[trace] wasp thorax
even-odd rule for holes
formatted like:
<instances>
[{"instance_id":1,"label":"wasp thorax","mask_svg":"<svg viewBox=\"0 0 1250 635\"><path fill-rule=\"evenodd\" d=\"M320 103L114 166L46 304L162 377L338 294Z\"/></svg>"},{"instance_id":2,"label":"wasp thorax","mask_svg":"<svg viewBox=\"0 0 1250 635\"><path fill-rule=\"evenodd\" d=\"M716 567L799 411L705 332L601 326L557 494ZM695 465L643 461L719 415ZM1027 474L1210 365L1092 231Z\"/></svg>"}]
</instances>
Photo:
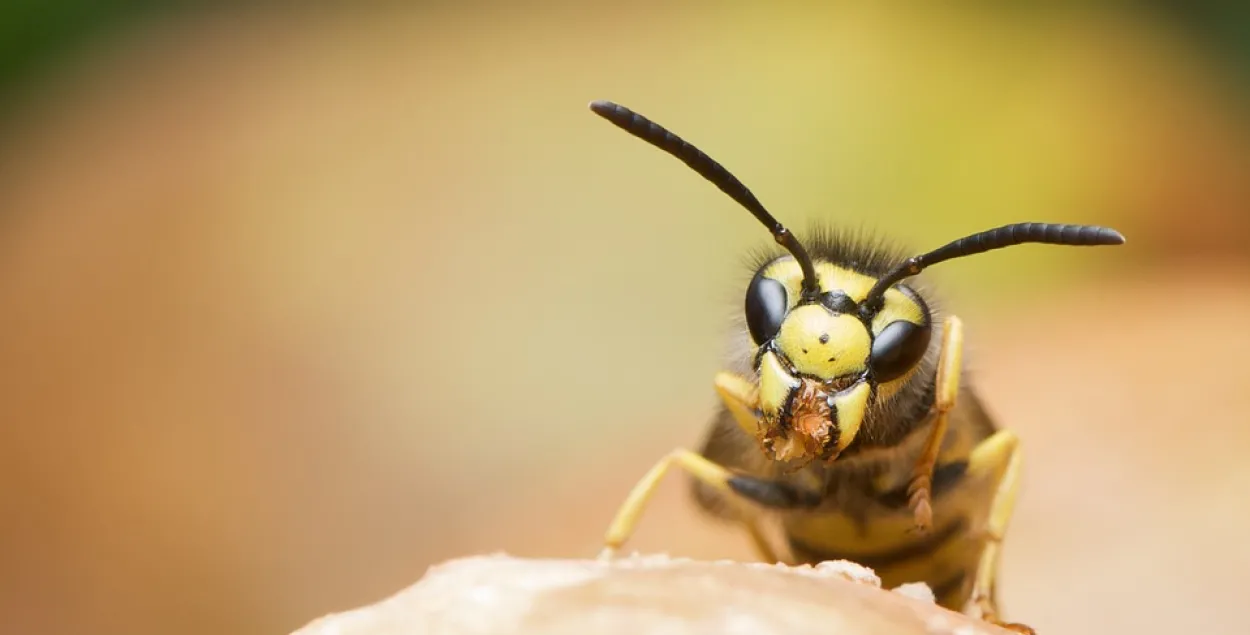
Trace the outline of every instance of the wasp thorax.
<instances>
[{"instance_id":1,"label":"wasp thorax","mask_svg":"<svg viewBox=\"0 0 1250 635\"><path fill-rule=\"evenodd\" d=\"M847 314L834 314L821 305L811 304L797 307L788 314L782 324L775 341L777 349L797 373L827 380L861 373L865 370L872 346L872 339L866 327L857 317Z\"/></svg>"}]
</instances>

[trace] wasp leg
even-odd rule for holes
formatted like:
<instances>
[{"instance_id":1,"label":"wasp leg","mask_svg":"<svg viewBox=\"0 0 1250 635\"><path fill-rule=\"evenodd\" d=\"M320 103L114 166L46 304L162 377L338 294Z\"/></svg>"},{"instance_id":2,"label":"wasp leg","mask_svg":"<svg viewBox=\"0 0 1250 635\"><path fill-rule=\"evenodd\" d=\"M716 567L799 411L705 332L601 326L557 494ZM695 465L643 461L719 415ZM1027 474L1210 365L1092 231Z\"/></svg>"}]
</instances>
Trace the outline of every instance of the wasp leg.
<instances>
[{"instance_id":1,"label":"wasp leg","mask_svg":"<svg viewBox=\"0 0 1250 635\"><path fill-rule=\"evenodd\" d=\"M664 477L673 466L679 467L704 484L725 495L728 500L738 503L748 500L767 507L786 509L812 506L819 503L820 497L785 483L734 474L727 469L690 450L677 448L656 464L634 487L618 511L606 534L601 559L610 559L634 531L648 502ZM738 516L763 556L776 562L775 551L769 546L753 514L743 513Z\"/></svg>"},{"instance_id":2,"label":"wasp leg","mask_svg":"<svg viewBox=\"0 0 1250 635\"><path fill-rule=\"evenodd\" d=\"M631 536L647 504L662 480L672 466L677 465L698 480L724 494L730 494L732 490L729 483L733 475L725 468L692 451L685 449L676 449L661 460L635 485L618 511L606 533L603 550L600 555L600 559L610 559L624 542Z\"/></svg>"},{"instance_id":3,"label":"wasp leg","mask_svg":"<svg viewBox=\"0 0 1250 635\"><path fill-rule=\"evenodd\" d=\"M1019 485L1022 457L1017 436L1009 431L1003 430L996 433L981 443L973 450L969 460L969 473L976 478L986 478L990 483L997 482L997 487L989 508L984 534L986 542L980 558L966 610L969 614L1020 633L1033 634L1034 630L1026 625L1001 621L998 616L996 586L1001 550L1001 544L1014 509Z\"/></svg>"},{"instance_id":4,"label":"wasp leg","mask_svg":"<svg viewBox=\"0 0 1250 635\"><path fill-rule=\"evenodd\" d=\"M739 427L749 434L754 434L761 414L758 409L758 388L748 380L736 374L728 372L719 372L715 377L714 383L718 396ZM748 514L742 514L739 519L750 537L759 558L766 562L774 563L779 561L775 550L763 532L758 519Z\"/></svg>"},{"instance_id":5,"label":"wasp leg","mask_svg":"<svg viewBox=\"0 0 1250 635\"><path fill-rule=\"evenodd\" d=\"M909 503L914 513L916 528L921 531L928 531L932 525L931 493L934 469L948 426L948 413L954 406L958 392L962 358L963 331L960 319L952 315L945 319L936 380L935 414L930 432L914 467L911 481L908 488Z\"/></svg>"},{"instance_id":6,"label":"wasp leg","mask_svg":"<svg viewBox=\"0 0 1250 635\"><path fill-rule=\"evenodd\" d=\"M788 484L745 475L736 475L727 468L704 456L686 449L677 449L656 464L635 486L619 509L606 534L601 559L611 558L633 532L647 504L663 478L674 465L684 470L701 483L709 487L730 504L738 507L733 517L743 525L761 558L771 562L777 562L777 552L769 543L758 521L758 514L744 508L744 501L751 501L765 507L787 509L812 506L819 503L820 497ZM754 434L759 416L757 390L750 381L732 373L717 373L715 384L717 392L734 421L746 432Z\"/></svg>"}]
</instances>

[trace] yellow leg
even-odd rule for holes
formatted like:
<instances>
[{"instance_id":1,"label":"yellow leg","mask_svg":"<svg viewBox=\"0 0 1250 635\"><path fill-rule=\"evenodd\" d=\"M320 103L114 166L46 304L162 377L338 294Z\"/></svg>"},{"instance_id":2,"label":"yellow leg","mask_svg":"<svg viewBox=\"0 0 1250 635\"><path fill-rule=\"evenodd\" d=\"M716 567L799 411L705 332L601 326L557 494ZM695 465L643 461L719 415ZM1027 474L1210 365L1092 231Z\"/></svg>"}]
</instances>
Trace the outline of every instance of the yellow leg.
<instances>
[{"instance_id":1,"label":"yellow leg","mask_svg":"<svg viewBox=\"0 0 1250 635\"><path fill-rule=\"evenodd\" d=\"M1023 624L1002 622L999 618L995 591L1002 544L1010 519L1013 514L1019 486L1022 456L1016 434L1006 430L998 432L978 445L971 454L969 462L969 475L978 478L986 478L998 483L988 514L985 529L986 541L976 573L966 612L989 622L1023 633L1034 633L1033 629Z\"/></svg>"},{"instance_id":2,"label":"yellow leg","mask_svg":"<svg viewBox=\"0 0 1250 635\"><path fill-rule=\"evenodd\" d=\"M656 464L635 486L618 511L606 534L604 548L600 555L603 559L611 558L625 541L631 536L647 504L664 477L673 466L680 467L699 481L715 489L732 505L740 505L744 503L728 484L734 475L729 470L699 454L685 449L677 449ZM715 386L718 394L740 427L754 435L758 419L758 392L751 382L735 374L723 372L716 375ZM761 559L770 562L778 562L777 553L762 530L756 515L744 508L737 515Z\"/></svg>"},{"instance_id":3,"label":"yellow leg","mask_svg":"<svg viewBox=\"0 0 1250 635\"><path fill-rule=\"evenodd\" d=\"M950 316L944 322L943 339L938 362L933 424L913 471L912 479L908 489L910 505L914 513L916 528L921 531L928 531L932 525L931 488L934 469L948 426L948 413L954 406L958 392L961 369L963 336L962 323L956 316Z\"/></svg>"},{"instance_id":4,"label":"yellow leg","mask_svg":"<svg viewBox=\"0 0 1250 635\"><path fill-rule=\"evenodd\" d=\"M605 536L605 546L600 555L600 559L608 559L614 556L616 551L632 534L647 504L665 475L675 464L700 481L714 488L731 500L735 496L728 483L732 475L727 469L710 461L697 453L684 449L676 449L661 460L638 482L618 511ZM759 533L757 528L752 534Z\"/></svg>"},{"instance_id":5,"label":"yellow leg","mask_svg":"<svg viewBox=\"0 0 1250 635\"><path fill-rule=\"evenodd\" d=\"M715 376L715 387L718 395L740 428L752 436L756 434L760 415L758 399L758 387L748 380L736 374L722 371ZM743 516L743 523L761 560L771 563L779 562L777 553L761 530L758 520L750 516Z\"/></svg>"}]
</instances>

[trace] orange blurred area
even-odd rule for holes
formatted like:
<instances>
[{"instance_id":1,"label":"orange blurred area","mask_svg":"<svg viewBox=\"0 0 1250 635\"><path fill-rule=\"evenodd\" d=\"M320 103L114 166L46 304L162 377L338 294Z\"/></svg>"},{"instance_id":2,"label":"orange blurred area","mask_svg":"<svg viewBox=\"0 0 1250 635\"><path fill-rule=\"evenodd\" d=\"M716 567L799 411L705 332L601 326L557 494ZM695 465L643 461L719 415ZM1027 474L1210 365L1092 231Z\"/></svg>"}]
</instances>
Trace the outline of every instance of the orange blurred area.
<instances>
[{"instance_id":1,"label":"orange blurred area","mask_svg":"<svg viewBox=\"0 0 1250 635\"><path fill-rule=\"evenodd\" d=\"M1250 469L1240 455L1250 441L1250 329L1250 134L1236 83L1163 20L1114 9L1013 10L968 6L630 5L566 5L186 11L137 22L94 43L16 96L0 150L0 631L7 633L286 633L322 614L376 600L418 579L432 562L479 552L588 557L628 488L670 448L697 444L716 404L711 384L748 275L741 256L770 238L749 215L681 165L596 118L585 105L612 98L664 123L723 162L796 231L816 220L872 228L921 249L1003 223L1039 220L1113 225L1129 238L1117 249L1017 248L942 266L931 273L967 326L972 379L1002 423L1020 432L1027 456L1024 489L1004 552L1004 610L1044 633L1243 633L1241 581L1250 570ZM699 518L677 477L666 483L630 547L695 557L752 557L745 536Z\"/></svg>"}]
</instances>

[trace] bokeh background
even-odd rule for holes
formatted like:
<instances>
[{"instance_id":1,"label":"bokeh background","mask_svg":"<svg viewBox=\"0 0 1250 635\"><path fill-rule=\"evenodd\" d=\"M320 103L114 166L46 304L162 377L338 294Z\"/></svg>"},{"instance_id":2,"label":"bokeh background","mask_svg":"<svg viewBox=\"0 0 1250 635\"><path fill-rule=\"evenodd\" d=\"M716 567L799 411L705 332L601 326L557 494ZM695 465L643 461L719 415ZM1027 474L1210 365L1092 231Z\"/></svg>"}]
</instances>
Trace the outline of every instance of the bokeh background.
<instances>
[{"instance_id":1,"label":"bokeh background","mask_svg":"<svg viewBox=\"0 0 1250 635\"><path fill-rule=\"evenodd\" d=\"M942 266L931 274L967 322L971 365L989 407L1025 439L1025 486L1004 556L1004 608L1045 633L1245 633L1250 551L1250 390L1250 18L1233 3L721 3L479 3L204 5L48 1L5 3L0 12L0 615L0 632L19 634L284 634L322 614L377 600L417 580L433 562L479 552L588 557L625 491L669 448L697 444L716 403L710 384L747 276L742 255L769 237L744 211L684 167L590 114L587 102L609 97L658 119L721 159L791 226L827 220L887 233L920 250L996 224L1029 220L1110 224L1129 237L1121 249L1018 248ZM694 558L751 557L742 535L696 516L679 477L666 483L631 546Z\"/></svg>"}]
</instances>

